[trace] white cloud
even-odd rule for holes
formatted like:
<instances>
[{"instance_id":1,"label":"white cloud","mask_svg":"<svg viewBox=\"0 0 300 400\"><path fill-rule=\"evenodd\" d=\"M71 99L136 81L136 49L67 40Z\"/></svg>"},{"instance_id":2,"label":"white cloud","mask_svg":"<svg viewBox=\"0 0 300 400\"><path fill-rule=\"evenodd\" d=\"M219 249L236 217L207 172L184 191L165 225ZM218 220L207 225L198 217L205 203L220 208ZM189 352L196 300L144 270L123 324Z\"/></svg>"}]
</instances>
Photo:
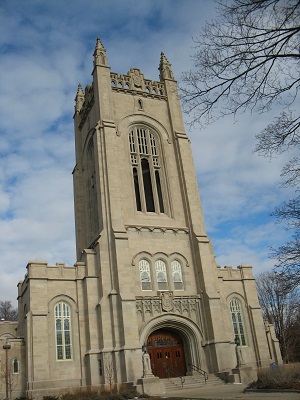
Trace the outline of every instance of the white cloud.
<instances>
[{"instance_id":1,"label":"white cloud","mask_svg":"<svg viewBox=\"0 0 300 400\"><path fill-rule=\"evenodd\" d=\"M26 272L25 267L29 259L45 259L51 264L62 261L72 265L75 261L75 246L71 171L74 165L73 108L78 81L84 85L91 82L92 55L97 35L102 39L112 71L125 74L131 67L139 67L148 79L158 80L159 52L164 51L178 80L182 71L189 69L193 43L192 38L213 12L214 3L210 1L147 0L141 1L105 0L73 1L9 0L0 3L0 50L1 54L0 75L0 281L0 299L14 300L17 296L16 285ZM205 130L193 129L190 133L206 223L220 264L237 265L241 263L253 264L255 269L272 267L272 261L268 259L267 237L278 242L283 239L266 215L287 195L276 186L285 155L271 162L252 153L255 142L254 136L268 123L269 115L253 116L241 115L235 125L232 118L221 119Z\"/></svg>"}]
</instances>

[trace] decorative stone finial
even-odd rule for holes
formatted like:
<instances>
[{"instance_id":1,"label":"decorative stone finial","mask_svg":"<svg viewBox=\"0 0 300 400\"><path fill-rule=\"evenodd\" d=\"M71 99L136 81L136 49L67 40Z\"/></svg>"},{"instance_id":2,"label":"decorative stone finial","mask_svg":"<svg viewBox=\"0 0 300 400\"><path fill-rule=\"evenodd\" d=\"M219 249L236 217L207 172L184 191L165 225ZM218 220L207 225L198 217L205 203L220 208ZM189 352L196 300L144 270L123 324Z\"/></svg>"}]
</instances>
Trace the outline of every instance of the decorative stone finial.
<instances>
[{"instance_id":1,"label":"decorative stone finial","mask_svg":"<svg viewBox=\"0 0 300 400\"><path fill-rule=\"evenodd\" d=\"M169 79L174 80L174 76L171 67L171 65L165 56L166 55L162 52L161 51L161 56L159 68L160 74L160 81L162 81L165 79Z\"/></svg>"},{"instance_id":2,"label":"decorative stone finial","mask_svg":"<svg viewBox=\"0 0 300 400\"><path fill-rule=\"evenodd\" d=\"M94 67L97 66L107 66L108 64L106 54L106 50L103 45L99 37L98 36L96 43L94 54Z\"/></svg>"},{"instance_id":3,"label":"decorative stone finial","mask_svg":"<svg viewBox=\"0 0 300 400\"><path fill-rule=\"evenodd\" d=\"M75 112L79 112L81 109L84 102L85 97L84 94L81 84L79 82L78 87L78 88L75 99L76 104L75 105Z\"/></svg>"}]
</instances>

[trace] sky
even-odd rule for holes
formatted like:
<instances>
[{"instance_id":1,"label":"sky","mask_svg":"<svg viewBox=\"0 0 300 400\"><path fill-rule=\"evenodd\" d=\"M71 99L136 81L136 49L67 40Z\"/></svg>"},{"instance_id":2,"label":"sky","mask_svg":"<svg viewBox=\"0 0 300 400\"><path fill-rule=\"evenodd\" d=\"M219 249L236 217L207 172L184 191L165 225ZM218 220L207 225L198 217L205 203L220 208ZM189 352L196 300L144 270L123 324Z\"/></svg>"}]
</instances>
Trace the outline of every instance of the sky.
<instances>
[{"instance_id":1,"label":"sky","mask_svg":"<svg viewBox=\"0 0 300 400\"><path fill-rule=\"evenodd\" d=\"M205 23L213 17L215 1L208 0L1 0L0 5L0 300L10 300L16 305L17 283L24 278L29 260L46 260L51 266L60 261L72 266L75 262L75 242L72 171L75 165L73 120L74 100L79 82L84 86L91 83L94 48L98 35L104 45L111 71L125 75L132 67L140 68L146 79L159 80L158 67L162 50L171 64L175 77L180 85L182 73L192 68L193 40ZM256 275L273 267L274 263L268 256L270 246L277 246L287 240L287 232L270 215L274 208L291 196L288 190L280 188L278 184L281 169L286 161L286 154L270 160L253 153L255 137L272 119L272 109L268 114L258 115L241 114L235 121L232 117L224 118L204 129L197 127L189 128L189 118L185 114L186 130L191 140L207 231L213 243L218 265L235 267L241 264L251 264Z\"/></svg>"}]
</instances>

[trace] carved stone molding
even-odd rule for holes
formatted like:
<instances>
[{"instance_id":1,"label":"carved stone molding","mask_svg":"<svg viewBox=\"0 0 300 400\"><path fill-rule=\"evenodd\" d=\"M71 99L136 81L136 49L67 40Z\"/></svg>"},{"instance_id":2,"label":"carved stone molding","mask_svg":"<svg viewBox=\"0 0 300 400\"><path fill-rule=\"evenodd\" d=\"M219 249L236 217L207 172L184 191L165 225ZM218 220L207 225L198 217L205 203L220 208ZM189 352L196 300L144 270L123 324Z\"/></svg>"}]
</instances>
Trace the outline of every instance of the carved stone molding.
<instances>
[{"instance_id":1,"label":"carved stone molding","mask_svg":"<svg viewBox=\"0 0 300 400\"><path fill-rule=\"evenodd\" d=\"M144 75L136 68L132 68L127 75L114 73L110 73L111 79L112 90L126 93L143 95L141 96L145 97L149 97L161 99L166 99L166 94L165 87L163 82L153 81L146 79L144 79Z\"/></svg>"},{"instance_id":2,"label":"carved stone molding","mask_svg":"<svg viewBox=\"0 0 300 400\"><path fill-rule=\"evenodd\" d=\"M139 322L142 323L154 317L168 313L180 315L189 318L198 324L200 324L201 320L200 315L200 297L196 295L192 296L174 296L173 292L168 291L164 292L161 292L159 296L148 297L136 297L136 310L138 317Z\"/></svg>"},{"instance_id":3,"label":"carved stone molding","mask_svg":"<svg viewBox=\"0 0 300 400\"><path fill-rule=\"evenodd\" d=\"M126 225L125 227L127 231L144 232L162 233L183 234L187 234L189 233L189 229L184 227L170 227L142 225Z\"/></svg>"}]
</instances>

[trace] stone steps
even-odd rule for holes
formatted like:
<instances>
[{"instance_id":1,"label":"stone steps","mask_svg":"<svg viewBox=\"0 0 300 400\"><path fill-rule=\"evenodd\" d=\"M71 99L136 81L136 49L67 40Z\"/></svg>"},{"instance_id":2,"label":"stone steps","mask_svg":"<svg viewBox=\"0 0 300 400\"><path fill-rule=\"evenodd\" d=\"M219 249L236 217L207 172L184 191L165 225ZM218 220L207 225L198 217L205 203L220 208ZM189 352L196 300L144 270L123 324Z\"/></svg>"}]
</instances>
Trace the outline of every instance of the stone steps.
<instances>
[{"instance_id":1,"label":"stone steps","mask_svg":"<svg viewBox=\"0 0 300 400\"><path fill-rule=\"evenodd\" d=\"M201 387L205 385L205 383L203 375L197 374L198 375L189 376L185 376L184 379L183 388L194 388ZM175 378L163 379L161 380L165 383L166 392L170 392L179 389L181 389L181 382L180 378L176 377ZM225 382L213 374L209 374L208 376L208 380L206 382L206 386L224 385L226 383Z\"/></svg>"}]
</instances>

